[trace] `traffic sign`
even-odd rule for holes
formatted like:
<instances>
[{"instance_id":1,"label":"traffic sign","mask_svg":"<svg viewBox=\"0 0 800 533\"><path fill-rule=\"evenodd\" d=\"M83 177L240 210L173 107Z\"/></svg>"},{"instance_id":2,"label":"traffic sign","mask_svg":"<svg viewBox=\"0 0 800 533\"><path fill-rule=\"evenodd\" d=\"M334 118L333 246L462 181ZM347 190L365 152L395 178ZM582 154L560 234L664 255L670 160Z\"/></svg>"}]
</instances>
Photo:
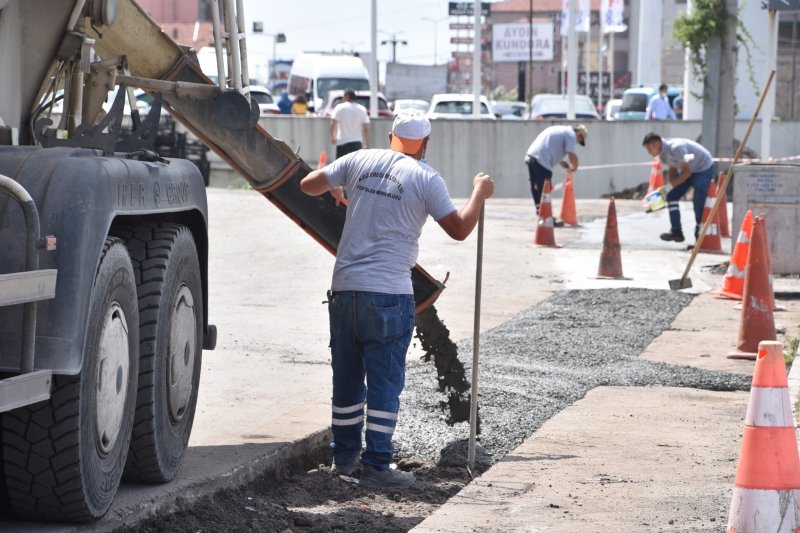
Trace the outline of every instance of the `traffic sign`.
<instances>
[{"instance_id":1,"label":"traffic sign","mask_svg":"<svg viewBox=\"0 0 800 533\"><path fill-rule=\"evenodd\" d=\"M449 2L449 16L474 16L474 2ZM490 3L486 2L481 2L481 15L486 16L490 16Z\"/></svg>"}]
</instances>

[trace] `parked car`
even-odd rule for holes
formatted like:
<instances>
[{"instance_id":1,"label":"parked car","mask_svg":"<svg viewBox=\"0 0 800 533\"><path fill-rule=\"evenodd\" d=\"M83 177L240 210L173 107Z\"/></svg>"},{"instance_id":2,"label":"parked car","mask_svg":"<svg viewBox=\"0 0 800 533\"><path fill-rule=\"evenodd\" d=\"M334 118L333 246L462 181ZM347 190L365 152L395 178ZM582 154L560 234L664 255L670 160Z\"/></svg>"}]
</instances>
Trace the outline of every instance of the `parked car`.
<instances>
[{"instance_id":1,"label":"parked car","mask_svg":"<svg viewBox=\"0 0 800 533\"><path fill-rule=\"evenodd\" d=\"M281 114L280 109L274 101L271 92L266 87L254 85L249 86L244 88L243 91L245 93L249 92L251 98L255 100L258 104L260 109L260 115L263 116L275 114Z\"/></svg>"},{"instance_id":2,"label":"parked car","mask_svg":"<svg viewBox=\"0 0 800 533\"><path fill-rule=\"evenodd\" d=\"M443 93L434 95L432 99L431 104L426 115L429 119L445 118L466 119L472 118L473 106L474 98L472 94ZM480 96L480 119L496 119L495 115L491 112L489 103L485 96Z\"/></svg>"},{"instance_id":3,"label":"parked car","mask_svg":"<svg viewBox=\"0 0 800 533\"><path fill-rule=\"evenodd\" d=\"M430 105L430 101L422 99L396 99L392 106L392 111L394 115L396 115L402 112L407 113L418 113L422 114L426 113Z\"/></svg>"},{"instance_id":4,"label":"parked car","mask_svg":"<svg viewBox=\"0 0 800 533\"><path fill-rule=\"evenodd\" d=\"M506 120L524 120L526 109L526 105L524 102L514 101L493 101L490 102L492 111L496 117L496 118Z\"/></svg>"},{"instance_id":5,"label":"parked car","mask_svg":"<svg viewBox=\"0 0 800 533\"><path fill-rule=\"evenodd\" d=\"M651 97L658 93L658 87L638 87L625 90L623 94L621 107L618 115L617 120L646 120L646 109ZM680 93L681 86L673 86L668 88L668 98L671 106L673 101Z\"/></svg>"},{"instance_id":6,"label":"parked car","mask_svg":"<svg viewBox=\"0 0 800 533\"><path fill-rule=\"evenodd\" d=\"M531 101L531 109L529 117L534 120L563 119L567 118L567 113L568 103L566 95L556 94L536 94ZM596 119L601 119L591 99L585 95L575 95L574 99L575 113L576 120Z\"/></svg>"},{"instance_id":7,"label":"parked car","mask_svg":"<svg viewBox=\"0 0 800 533\"><path fill-rule=\"evenodd\" d=\"M605 120L610 121L617 120L619 111L622 103L622 99L612 99L607 102L605 110Z\"/></svg>"},{"instance_id":8,"label":"parked car","mask_svg":"<svg viewBox=\"0 0 800 533\"><path fill-rule=\"evenodd\" d=\"M331 116L335 107L343 101L344 90L333 90L328 92L324 102L326 102L320 114L322 116ZM379 92L377 93L378 107L378 117L392 117L392 113L383 94ZM370 105L370 99L371 91L355 91L356 95L356 103L361 104L369 113Z\"/></svg>"}]
</instances>

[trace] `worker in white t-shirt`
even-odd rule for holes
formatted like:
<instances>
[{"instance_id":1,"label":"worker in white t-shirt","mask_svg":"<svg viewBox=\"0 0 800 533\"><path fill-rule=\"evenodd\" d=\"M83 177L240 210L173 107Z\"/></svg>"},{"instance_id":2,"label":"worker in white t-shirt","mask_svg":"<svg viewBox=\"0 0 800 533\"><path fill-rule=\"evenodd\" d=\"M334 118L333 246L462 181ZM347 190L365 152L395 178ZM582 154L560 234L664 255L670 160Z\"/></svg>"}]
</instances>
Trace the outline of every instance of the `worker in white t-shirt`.
<instances>
[{"instance_id":1,"label":"worker in white t-shirt","mask_svg":"<svg viewBox=\"0 0 800 533\"><path fill-rule=\"evenodd\" d=\"M369 117L365 108L356 102L356 97L354 89L347 89L344 93L342 102L334 108L330 127L331 143L336 146L336 158L358 150L362 148L369 148Z\"/></svg>"}]
</instances>

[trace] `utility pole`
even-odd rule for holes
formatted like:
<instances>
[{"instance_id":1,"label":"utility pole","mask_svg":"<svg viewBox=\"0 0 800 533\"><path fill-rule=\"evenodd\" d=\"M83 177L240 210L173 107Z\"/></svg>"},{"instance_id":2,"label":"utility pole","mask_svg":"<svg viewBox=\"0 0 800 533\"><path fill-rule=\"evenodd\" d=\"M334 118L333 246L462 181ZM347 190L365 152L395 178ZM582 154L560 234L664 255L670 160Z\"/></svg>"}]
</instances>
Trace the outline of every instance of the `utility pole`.
<instances>
[{"instance_id":1,"label":"utility pole","mask_svg":"<svg viewBox=\"0 0 800 533\"><path fill-rule=\"evenodd\" d=\"M390 44L392 47L392 63L396 63L396 49L398 44L405 45L409 43L405 40L397 39L397 35L393 34L391 38L386 40L381 41L381 45L385 45Z\"/></svg>"}]
</instances>

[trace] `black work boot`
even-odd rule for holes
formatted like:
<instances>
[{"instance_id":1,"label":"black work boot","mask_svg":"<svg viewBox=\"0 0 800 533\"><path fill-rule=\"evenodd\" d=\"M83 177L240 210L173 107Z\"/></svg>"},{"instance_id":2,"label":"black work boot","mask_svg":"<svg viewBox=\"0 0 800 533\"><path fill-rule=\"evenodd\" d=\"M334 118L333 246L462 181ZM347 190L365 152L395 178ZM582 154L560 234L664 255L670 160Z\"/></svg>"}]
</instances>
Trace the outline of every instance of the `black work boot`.
<instances>
[{"instance_id":1,"label":"black work boot","mask_svg":"<svg viewBox=\"0 0 800 533\"><path fill-rule=\"evenodd\" d=\"M663 233L660 236L661 240L668 241L683 242L685 239L683 233L679 231L680 232L669 231L671 232Z\"/></svg>"},{"instance_id":2,"label":"black work boot","mask_svg":"<svg viewBox=\"0 0 800 533\"><path fill-rule=\"evenodd\" d=\"M415 476L411 473L388 468L384 470L380 470L364 463L359 485L362 487L370 489L378 489L397 488L412 485L415 481Z\"/></svg>"},{"instance_id":3,"label":"black work boot","mask_svg":"<svg viewBox=\"0 0 800 533\"><path fill-rule=\"evenodd\" d=\"M357 458L350 463L340 464L334 461L333 469L336 474L345 476L358 478L361 474L362 470L362 464L359 458Z\"/></svg>"}]
</instances>

